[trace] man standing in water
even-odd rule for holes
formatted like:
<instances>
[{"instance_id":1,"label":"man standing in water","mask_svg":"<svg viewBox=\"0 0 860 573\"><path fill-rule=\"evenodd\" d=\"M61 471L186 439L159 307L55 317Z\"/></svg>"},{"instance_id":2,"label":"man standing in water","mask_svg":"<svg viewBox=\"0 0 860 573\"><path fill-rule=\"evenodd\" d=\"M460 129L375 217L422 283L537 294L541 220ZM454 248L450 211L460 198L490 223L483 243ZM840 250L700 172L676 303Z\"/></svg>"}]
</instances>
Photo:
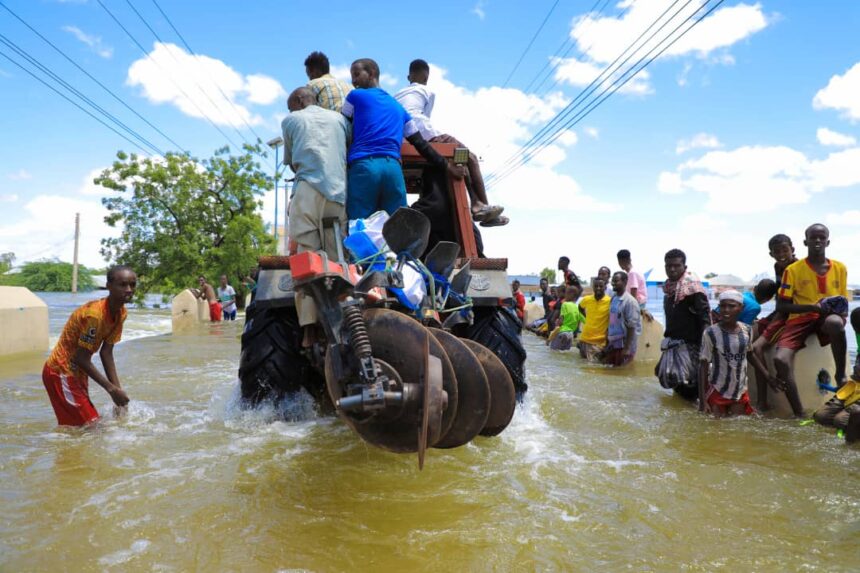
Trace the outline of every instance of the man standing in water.
<instances>
[{"instance_id":1,"label":"man standing in water","mask_svg":"<svg viewBox=\"0 0 860 573\"><path fill-rule=\"evenodd\" d=\"M226 275L221 275L220 280L220 285L217 291L218 297L222 307L223 320L228 321L228 320L232 321L236 319L237 310L236 299L236 293L232 286L228 284L228 280Z\"/></svg>"},{"instance_id":2,"label":"man standing in water","mask_svg":"<svg viewBox=\"0 0 860 573\"><path fill-rule=\"evenodd\" d=\"M198 298L205 299L209 307L210 322L218 322L222 320L222 307L216 296L215 290L206 280L205 276L199 275L198 281L200 288L197 292Z\"/></svg>"},{"instance_id":3,"label":"man standing in water","mask_svg":"<svg viewBox=\"0 0 860 573\"><path fill-rule=\"evenodd\" d=\"M630 363L634 358L637 348L638 337L641 333L641 314L638 301L627 291L627 274L621 270L612 275L611 284L613 295L610 302L610 317L607 335L607 352L603 359L604 363L614 366L620 366Z\"/></svg>"},{"instance_id":4,"label":"man standing in water","mask_svg":"<svg viewBox=\"0 0 860 573\"><path fill-rule=\"evenodd\" d=\"M600 359L606 346L610 315L610 298L606 296L605 291L606 284L602 278L595 278L592 283L594 294L583 297L579 303L580 312L585 318L585 323L580 338L579 347L581 356L590 361L596 361Z\"/></svg>"},{"instance_id":5,"label":"man standing in water","mask_svg":"<svg viewBox=\"0 0 860 573\"><path fill-rule=\"evenodd\" d=\"M672 249L665 254L664 260L667 279L664 284L664 309L666 324L663 341L661 345L662 355L655 372L663 388L670 388L687 400L694 400L698 395L699 358L702 336L705 329L711 325L709 304L703 285L695 275L687 271L686 256L684 252L678 249Z\"/></svg>"},{"instance_id":6,"label":"man standing in water","mask_svg":"<svg viewBox=\"0 0 860 573\"><path fill-rule=\"evenodd\" d=\"M631 252L626 249L618 250L617 259L619 265L626 273L628 278L627 283L627 292L633 296L639 304L640 308L644 309L647 303L647 286L644 277L638 272L633 270Z\"/></svg>"},{"instance_id":7,"label":"man standing in water","mask_svg":"<svg viewBox=\"0 0 860 573\"><path fill-rule=\"evenodd\" d=\"M113 348L120 340L126 313L125 304L131 301L136 289L137 277L130 267L121 265L112 267L107 274L108 297L87 303L75 310L67 321L58 342L44 366L42 374L43 382L60 425L82 426L98 419L99 415L90 399L88 391L88 378L92 378L108 392L116 406L123 407L130 401L121 386L114 361ZM95 366L90 357L98 350L104 370L104 375Z\"/></svg>"}]
</instances>

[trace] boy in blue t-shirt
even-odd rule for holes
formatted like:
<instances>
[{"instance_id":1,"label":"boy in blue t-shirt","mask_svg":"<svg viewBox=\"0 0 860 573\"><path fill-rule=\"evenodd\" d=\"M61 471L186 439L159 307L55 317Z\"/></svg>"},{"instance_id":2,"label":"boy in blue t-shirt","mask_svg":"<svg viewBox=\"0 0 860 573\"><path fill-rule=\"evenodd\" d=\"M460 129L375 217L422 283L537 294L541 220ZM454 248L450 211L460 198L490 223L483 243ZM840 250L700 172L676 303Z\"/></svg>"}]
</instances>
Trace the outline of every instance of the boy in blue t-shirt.
<instances>
[{"instance_id":1,"label":"boy in blue t-shirt","mask_svg":"<svg viewBox=\"0 0 860 573\"><path fill-rule=\"evenodd\" d=\"M355 89L347 95L341 112L353 122L352 142L348 154L347 194L346 211L349 219L365 218L380 209L392 214L400 207L406 206L406 189L400 162L401 143L405 137L425 159L438 168L444 168L454 177L461 180L464 176L463 168L449 163L422 137L411 117L393 97L379 87L379 67L373 59L360 59L353 62L350 71Z\"/></svg>"}]
</instances>

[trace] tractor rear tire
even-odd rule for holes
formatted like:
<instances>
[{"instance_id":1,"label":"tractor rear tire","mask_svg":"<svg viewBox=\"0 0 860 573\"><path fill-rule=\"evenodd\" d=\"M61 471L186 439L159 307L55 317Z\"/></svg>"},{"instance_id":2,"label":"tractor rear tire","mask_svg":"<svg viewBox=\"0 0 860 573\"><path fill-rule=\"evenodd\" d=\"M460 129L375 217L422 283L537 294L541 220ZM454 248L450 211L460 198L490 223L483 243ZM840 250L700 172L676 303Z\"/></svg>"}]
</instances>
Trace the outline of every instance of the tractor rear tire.
<instances>
[{"instance_id":1,"label":"tractor rear tire","mask_svg":"<svg viewBox=\"0 0 860 573\"><path fill-rule=\"evenodd\" d=\"M246 312L246 323L241 339L241 354L239 372L242 399L248 404L254 406L267 399L280 400L305 388L321 408L325 408L327 400L324 379L301 352L302 331L295 308L258 308L253 302Z\"/></svg>"},{"instance_id":2,"label":"tractor rear tire","mask_svg":"<svg viewBox=\"0 0 860 573\"><path fill-rule=\"evenodd\" d=\"M491 350L504 364L511 376L517 396L521 400L528 387L525 381L525 362L527 355L520 338L522 324L511 309L504 307L482 308L474 308L474 323L466 329L465 337L479 343Z\"/></svg>"}]
</instances>

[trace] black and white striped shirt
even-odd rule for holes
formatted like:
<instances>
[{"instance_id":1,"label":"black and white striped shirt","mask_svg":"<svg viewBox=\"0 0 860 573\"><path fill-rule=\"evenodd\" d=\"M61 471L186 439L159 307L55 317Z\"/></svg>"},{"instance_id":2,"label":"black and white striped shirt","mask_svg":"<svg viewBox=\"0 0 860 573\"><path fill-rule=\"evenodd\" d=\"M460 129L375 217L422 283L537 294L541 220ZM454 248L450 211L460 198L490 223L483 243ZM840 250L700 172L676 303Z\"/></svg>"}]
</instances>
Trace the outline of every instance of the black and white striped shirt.
<instances>
[{"instance_id":1,"label":"black and white striped shirt","mask_svg":"<svg viewBox=\"0 0 860 573\"><path fill-rule=\"evenodd\" d=\"M738 322L738 330L734 332L725 331L719 324L708 327L704 332L702 340L700 359L710 364L709 382L724 399L738 400L747 389L747 353L750 349L750 326Z\"/></svg>"}]
</instances>

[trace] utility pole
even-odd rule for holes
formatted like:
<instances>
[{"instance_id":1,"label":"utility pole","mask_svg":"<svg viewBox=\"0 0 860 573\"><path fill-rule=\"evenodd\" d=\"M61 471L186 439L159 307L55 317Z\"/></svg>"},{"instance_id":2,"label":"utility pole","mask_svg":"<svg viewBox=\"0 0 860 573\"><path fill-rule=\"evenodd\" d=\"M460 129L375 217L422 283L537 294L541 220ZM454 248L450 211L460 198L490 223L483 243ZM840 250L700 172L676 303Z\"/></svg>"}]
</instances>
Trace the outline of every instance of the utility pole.
<instances>
[{"instance_id":1,"label":"utility pole","mask_svg":"<svg viewBox=\"0 0 860 573\"><path fill-rule=\"evenodd\" d=\"M72 279L71 292L76 294L78 283L78 256L79 248L80 226L80 214L76 212L75 219L74 250L73 253L73 264Z\"/></svg>"}]
</instances>

